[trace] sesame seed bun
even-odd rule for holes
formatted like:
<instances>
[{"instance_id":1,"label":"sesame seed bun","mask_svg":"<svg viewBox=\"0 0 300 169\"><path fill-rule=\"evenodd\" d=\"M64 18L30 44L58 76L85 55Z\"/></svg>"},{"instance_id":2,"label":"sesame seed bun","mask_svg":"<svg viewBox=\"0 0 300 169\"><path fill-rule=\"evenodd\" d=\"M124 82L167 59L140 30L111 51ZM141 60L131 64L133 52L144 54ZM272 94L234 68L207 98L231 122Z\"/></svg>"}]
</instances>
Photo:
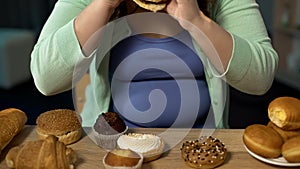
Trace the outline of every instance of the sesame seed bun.
<instances>
[{"instance_id":1,"label":"sesame seed bun","mask_svg":"<svg viewBox=\"0 0 300 169\"><path fill-rule=\"evenodd\" d=\"M80 121L80 117L75 111L67 109L54 109L56 110L51 110L43 113L39 115L36 121L36 129L39 139L45 139L47 136L52 135L56 136L59 140L60 141L66 144L66 145L71 144L77 141L81 138L82 133L82 129Z\"/></svg>"}]
</instances>

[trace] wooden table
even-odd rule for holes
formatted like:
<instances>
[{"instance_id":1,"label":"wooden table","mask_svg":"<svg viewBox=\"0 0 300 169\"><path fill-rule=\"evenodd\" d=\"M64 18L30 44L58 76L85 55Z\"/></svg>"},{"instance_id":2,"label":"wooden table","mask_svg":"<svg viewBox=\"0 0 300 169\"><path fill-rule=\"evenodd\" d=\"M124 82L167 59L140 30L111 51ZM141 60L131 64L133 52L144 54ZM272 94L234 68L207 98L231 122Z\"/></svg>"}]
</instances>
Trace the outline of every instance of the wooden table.
<instances>
[{"instance_id":1,"label":"wooden table","mask_svg":"<svg viewBox=\"0 0 300 169\"><path fill-rule=\"evenodd\" d=\"M158 134L165 133L169 136L166 142L168 146L169 145L174 145L174 147L165 152L160 159L148 163L144 163L142 167L144 169L189 169L181 158L180 153L180 147L183 141L190 139L198 139L201 131L200 129L192 129L185 135L186 130L182 129L174 129L166 131L165 129L145 129L140 128L138 129L130 129L129 132L150 133ZM283 168L270 165L257 160L248 154L243 145L242 139L243 129L221 129L215 131L213 135L222 141L227 147L229 154L224 164L217 168L224 169L254 169ZM106 152L105 150L100 147L98 147L86 133L88 133L90 129L86 128L84 130L85 132L82 138L78 142L69 146L74 149L78 156L78 161L76 164L76 169L100 169L104 168L102 163L102 159ZM37 135L35 131L35 126L25 126L22 132L14 138L10 144L5 148L0 156L0 169L8 169L5 163L5 155L11 147L22 144L24 142L30 140L37 140ZM183 140L181 136L185 136Z\"/></svg>"}]
</instances>

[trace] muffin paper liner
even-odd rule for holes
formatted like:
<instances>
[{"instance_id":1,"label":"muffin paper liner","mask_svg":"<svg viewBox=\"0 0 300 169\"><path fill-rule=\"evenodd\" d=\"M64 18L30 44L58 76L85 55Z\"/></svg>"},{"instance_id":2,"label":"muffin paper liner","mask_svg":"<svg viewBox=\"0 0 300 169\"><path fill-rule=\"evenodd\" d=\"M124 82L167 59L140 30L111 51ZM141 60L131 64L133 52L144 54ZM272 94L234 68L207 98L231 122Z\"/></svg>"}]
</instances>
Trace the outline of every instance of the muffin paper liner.
<instances>
[{"instance_id":1,"label":"muffin paper liner","mask_svg":"<svg viewBox=\"0 0 300 169\"><path fill-rule=\"evenodd\" d=\"M97 145L107 150L111 150L117 147L117 141L120 136L127 132L128 128L128 126L126 126L126 128L123 132L116 134L112 135L108 135L100 134L96 131L95 132L94 128L92 129L95 140Z\"/></svg>"}]
</instances>

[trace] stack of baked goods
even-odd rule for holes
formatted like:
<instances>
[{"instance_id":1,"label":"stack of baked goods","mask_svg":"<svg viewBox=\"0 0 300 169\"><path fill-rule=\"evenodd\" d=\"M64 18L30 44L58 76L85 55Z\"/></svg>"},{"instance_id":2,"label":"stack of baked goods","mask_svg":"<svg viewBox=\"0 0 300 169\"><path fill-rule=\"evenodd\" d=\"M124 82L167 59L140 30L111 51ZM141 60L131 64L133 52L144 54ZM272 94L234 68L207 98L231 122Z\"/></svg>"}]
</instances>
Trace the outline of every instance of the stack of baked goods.
<instances>
[{"instance_id":1,"label":"stack of baked goods","mask_svg":"<svg viewBox=\"0 0 300 169\"><path fill-rule=\"evenodd\" d=\"M18 109L14 108L10 108L0 111L0 153L23 128L25 124L27 121L27 115L22 111Z\"/></svg>"},{"instance_id":2,"label":"stack of baked goods","mask_svg":"<svg viewBox=\"0 0 300 169\"><path fill-rule=\"evenodd\" d=\"M53 109L55 110L50 110L39 115L37 119L36 120L36 129L39 139L44 139L48 137L49 135L53 135L57 137L58 138L60 142L62 142L67 145L70 144L74 143L80 139L82 134L82 129L80 116L74 111L69 109Z\"/></svg>"},{"instance_id":3,"label":"stack of baked goods","mask_svg":"<svg viewBox=\"0 0 300 169\"><path fill-rule=\"evenodd\" d=\"M181 151L181 156L182 158L188 166L195 168L211 169L219 166L223 164L227 156L227 148L226 148L224 143L223 143L218 139L211 136L202 136L198 139L194 140L188 140L183 143L180 149Z\"/></svg>"},{"instance_id":4,"label":"stack of baked goods","mask_svg":"<svg viewBox=\"0 0 300 169\"><path fill-rule=\"evenodd\" d=\"M300 161L300 100L296 98L292 97L280 97L275 99L269 104L268 111L268 115L270 122L266 125L258 124L254 124L247 127L244 132L243 136L243 140L247 148L254 153L263 157L268 158L277 158L281 156L288 162L295 163Z\"/></svg>"},{"instance_id":5,"label":"stack of baked goods","mask_svg":"<svg viewBox=\"0 0 300 169\"><path fill-rule=\"evenodd\" d=\"M160 136L152 134L140 133L128 133L128 134L121 135L117 141L117 143L118 147L122 149L129 149L142 154L144 159L143 162L149 162L158 159L162 154L164 152L165 144L163 140Z\"/></svg>"},{"instance_id":6,"label":"stack of baked goods","mask_svg":"<svg viewBox=\"0 0 300 169\"><path fill-rule=\"evenodd\" d=\"M128 128L128 126L126 126L124 121L117 113L113 112L106 112L99 115L92 129L95 140L97 145L105 149L110 150L115 149L117 146L117 139L122 135L127 132Z\"/></svg>"},{"instance_id":7,"label":"stack of baked goods","mask_svg":"<svg viewBox=\"0 0 300 169\"><path fill-rule=\"evenodd\" d=\"M19 146L11 148L7 154L5 159L6 163L9 168L22 169L73 169L75 163L77 159L75 152L71 148L67 148L65 144L59 141L57 137L51 135L42 140L32 141L28 141Z\"/></svg>"}]
</instances>

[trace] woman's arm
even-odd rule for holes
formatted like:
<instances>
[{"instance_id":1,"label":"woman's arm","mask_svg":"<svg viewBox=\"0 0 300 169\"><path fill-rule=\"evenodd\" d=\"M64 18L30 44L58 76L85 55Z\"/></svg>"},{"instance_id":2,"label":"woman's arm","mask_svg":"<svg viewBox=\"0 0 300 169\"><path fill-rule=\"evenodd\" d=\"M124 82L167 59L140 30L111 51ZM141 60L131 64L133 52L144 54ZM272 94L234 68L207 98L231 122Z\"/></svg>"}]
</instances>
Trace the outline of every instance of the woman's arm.
<instances>
[{"instance_id":1,"label":"woman's arm","mask_svg":"<svg viewBox=\"0 0 300 169\"><path fill-rule=\"evenodd\" d=\"M254 0L217 0L215 15L215 21L205 16L195 8L194 9L184 13L179 13L188 5L184 2L190 3L196 1L192 0L171 0L175 5L170 7L171 14L176 15L180 18L184 18L194 25L193 27L188 27L185 25L187 29L198 43L201 48L204 45L200 37L204 37L197 32L203 32L209 39L219 55L220 59L213 57L216 55L211 55L203 49L213 66L217 71L218 76L223 78L232 86L244 92L254 94L263 94L269 89L272 83L277 66L278 58L276 51L272 47L270 38L269 38L263 21L257 4ZM180 5L182 9L179 9Z\"/></svg>"},{"instance_id":2,"label":"woman's arm","mask_svg":"<svg viewBox=\"0 0 300 169\"><path fill-rule=\"evenodd\" d=\"M60 0L56 3L55 7L44 26L37 42L31 55L31 70L35 84L40 92L46 95L52 95L71 89L72 85L73 73L75 67L78 62L87 60L84 54L89 54L83 51L83 46L91 35L104 25L106 24L111 14L112 8L118 3L104 3L107 2L115 2L110 0L105 1L103 0L95 0L91 2L93 0Z\"/></svg>"}]
</instances>

